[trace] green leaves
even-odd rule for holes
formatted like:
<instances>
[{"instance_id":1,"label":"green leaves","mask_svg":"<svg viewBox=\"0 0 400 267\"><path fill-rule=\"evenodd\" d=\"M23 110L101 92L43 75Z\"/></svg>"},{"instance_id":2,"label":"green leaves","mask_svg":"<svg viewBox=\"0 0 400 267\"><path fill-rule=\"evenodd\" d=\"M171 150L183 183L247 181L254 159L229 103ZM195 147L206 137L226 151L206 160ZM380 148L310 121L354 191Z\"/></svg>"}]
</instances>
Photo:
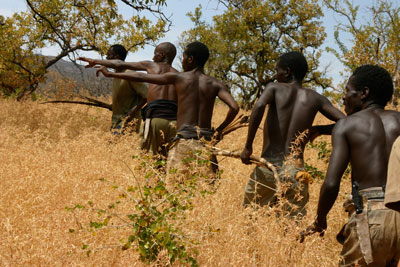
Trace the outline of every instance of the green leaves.
<instances>
[{"instance_id":1,"label":"green leaves","mask_svg":"<svg viewBox=\"0 0 400 267\"><path fill-rule=\"evenodd\" d=\"M125 46L128 51L135 51L147 44L153 43L166 33L170 22L161 18L154 24L144 16L139 14L126 20L119 12L117 4L113 1L107 0L92 1L80 0L51 0L47 1L37 0L26 0L29 10L26 12L16 13L11 17L4 20L0 18L2 22L0 29L1 36L0 43L0 92L7 96L18 95L18 99L35 91L39 83L44 80L47 69L62 58L67 56L73 60L79 51L96 51L104 55L112 43L119 43ZM159 7L166 5L164 0L129 1L122 1L129 7L136 11L146 10L165 18ZM53 58L46 58L41 55L41 49L47 47L55 47L61 52Z\"/></svg>"},{"instance_id":2,"label":"green leaves","mask_svg":"<svg viewBox=\"0 0 400 267\"><path fill-rule=\"evenodd\" d=\"M209 191L201 190L198 186L202 179L209 179L197 172L197 167L202 165L209 166L209 160L200 159L201 151L196 151L186 159L187 164L191 164L196 167L188 167L189 172L185 176L185 181L166 185L167 175L179 175L179 173L167 173L165 169L165 159L155 159L146 156L142 158L138 156L133 157L139 167L133 175L140 173L142 177L135 177L136 185L119 186L114 182L101 178L100 182L106 182L105 188L116 194L117 201L111 202L105 209L97 208L93 201L87 201L89 206L87 210L97 213L97 217L91 220L87 229L94 237L99 233L109 233L110 229L119 229L126 226L129 230L129 235L119 239L121 250L127 250L132 249L138 253L141 261L148 264L159 260L162 256L164 261L172 264L177 261L190 266L198 266L196 259L197 251L190 246L197 241L186 237L181 228L186 216L186 211L193 209L192 199L197 196L205 196ZM119 204L132 207L131 213L124 215L120 214ZM83 244L81 249L86 250L86 255L91 255L92 245ZM77 204L67 210L73 211L84 208L84 205ZM115 220L123 221L123 224L115 224ZM70 228L71 233L76 231ZM144 181L141 185L139 181Z\"/></svg>"},{"instance_id":3,"label":"green leaves","mask_svg":"<svg viewBox=\"0 0 400 267\"><path fill-rule=\"evenodd\" d=\"M181 199L185 198L185 194L176 195L169 192L166 188L164 182L159 181L153 186L142 186L143 197L134 207L140 213L127 216L132 222L133 233L123 247L124 250L130 248L132 243L135 242L137 246L136 250L140 253L140 259L144 262L149 263L156 260L159 253L163 250L167 250L169 259L171 263L178 259L183 262L190 263L194 266L196 262L194 258L188 255L184 241L178 235L179 230L174 225L170 219L176 219L182 212L191 207L188 203L183 203Z\"/></svg>"},{"instance_id":4,"label":"green leaves","mask_svg":"<svg viewBox=\"0 0 400 267\"><path fill-rule=\"evenodd\" d=\"M325 141L319 141L321 142L317 142L309 143L307 144L308 148L313 149L318 151L318 157L317 159L324 162L326 166L328 165L332 149L331 145ZM305 170L309 173L315 178L321 179L325 179L325 173L319 169L306 162L304 168L305 166Z\"/></svg>"},{"instance_id":5,"label":"green leaves","mask_svg":"<svg viewBox=\"0 0 400 267\"><path fill-rule=\"evenodd\" d=\"M202 21L201 5L188 15L195 26L182 34L181 46L196 40L204 42L210 49L210 58L206 68L211 75L223 80L239 97L243 105L252 105L256 98L260 96L264 86L273 80L276 61L281 54L293 50L302 51L308 60L310 73L305 80L310 85L328 86L330 81L317 71L319 54L315 52L322 44L326 35L320 19L323 14L321 8L316 1L307 0L295 1L281 1L277 0L267 1L251 0L235 1L221 0L227 7L223 14L214 16L212 25Z\"/></svg>"},{"instance_id":6,"label":"green leaves","mask_svg":"<svg viewBox=\"0 0 400 267\"><path fill-rule=\"evenodd\" d=\"M346 72L351 72L361 65L368 64L379 65L389 71L393 78L395 86L395 99L400 97L400 74L399 70L400 58L400 5L387 1L381 0L375 1L371 6L361 9L366 13L363 17L359 16L360 7L349 0L323 0L326 6L342 18L342 22L335 26L335 40L340 49L336 50L331 48L330 50L347 68ZM347 46L339 37L348 34L352 37L348 39L352 42ZM343 73L343 76L348 77L348 74Z\"/></svg>"}]
</instances>

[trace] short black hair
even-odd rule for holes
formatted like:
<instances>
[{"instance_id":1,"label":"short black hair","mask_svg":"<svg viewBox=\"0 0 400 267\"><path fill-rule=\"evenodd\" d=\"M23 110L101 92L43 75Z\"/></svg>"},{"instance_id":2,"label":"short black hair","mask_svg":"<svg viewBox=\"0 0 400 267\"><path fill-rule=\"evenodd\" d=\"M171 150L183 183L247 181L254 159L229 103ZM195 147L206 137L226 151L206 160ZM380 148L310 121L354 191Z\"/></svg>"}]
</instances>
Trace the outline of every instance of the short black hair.
<instances>
[{"instance_id":1,"label":"short black hair","mask_svg":"<svg viewBox=\"0 0 400 267\"><path fill-rule=\"evenodd\" d=\"M391 77L388 71L381 67L377 65L364 65L359 67L353 72L352 77L352 81L356 89L359 90L365 87L369 87L369 95L368 99L372 100L376 103L385 106L389 102L392 97L394 91L393 82Z\"/></svg>"},{"instance_id":2,"label":"short black hair","mask_svg":"<svg viewBox=\"0 0 400 267\"><path fill-rule=\"evenodd\" d=\"M209 57L209 51L208 47L204 44L200 42L193 42L186 46L186 49L184 53L188 56L193 56L195 64L199 67L203 67L208 59Z\"/></svg>"},{"instance_id":3,"label":"short black hair","mask_svg":"<svg viewBox=\"0 0 400 267\"><path fill-rule=\"evenodd\" d=\"M126 57L128 52L127 51L124 46L123 46L119 44L115 44L110 47L110 51L111 49L115 55L117 55L121 60L125 60Z\"/></svg>"},{"instance_id":4,"label":"short black hair","mask_svg":"<svg viewBox=\"0 0 400 267\"><path fill-rule=\"evenodd\" d=\"M301 81L303 80L308 70L308 65L307 61L302 53L296 51L292 51L284 54L279 57L278 63L280 67L285 68L289 68L293 74L296 80Z\"/></svg>"},{"instance_id":5,"label":"short black hair","mask_svg":"<svg viewBox=\"0 0 400 267\"><path fill-rule=\"evenodd\" d=\"M172 62L174 59L176 55L177 51L175 45L169 42L162 42L164 43L160 43L157 47L160 47L164 52L166 55L168 62Z\"/></svg>"}]
</instances>

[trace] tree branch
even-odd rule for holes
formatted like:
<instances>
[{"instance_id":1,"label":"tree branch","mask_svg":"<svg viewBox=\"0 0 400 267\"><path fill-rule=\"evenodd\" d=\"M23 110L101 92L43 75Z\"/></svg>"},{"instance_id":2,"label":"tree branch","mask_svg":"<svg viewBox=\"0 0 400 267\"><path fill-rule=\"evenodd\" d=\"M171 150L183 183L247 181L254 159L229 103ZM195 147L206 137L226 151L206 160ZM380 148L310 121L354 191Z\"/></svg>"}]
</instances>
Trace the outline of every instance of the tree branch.
<instances>
[{"instance_id":1,"label":"tree branch","mask_svg":"<svg viewBox=\"0 0 400 267\"><path fill-rule=\"evenodd\" d=\"M92 106L104 108L109 110L112 111L112 106L109 104L98 101L98 103L86 102L81 101L63 100L56 100L52 101L48 101L40 103L40 104L55 103L61 103L78 104Z\"/></svg>"},{"instance_id":2,"label":"tree branch","mask_svg":"<svg viewBox=\"0 0 400 267\"><path fill-rule=\"evenodd\" d=\"M26 0L26 1L28 5L32 11L33 12L43 20L47 22L47 23L51 28L56 35L64 42L66 42L64 36L62 36L54 26L50 20L46 17L44 16L36 10L30 0Z\"/></svg>"}]
</instances>

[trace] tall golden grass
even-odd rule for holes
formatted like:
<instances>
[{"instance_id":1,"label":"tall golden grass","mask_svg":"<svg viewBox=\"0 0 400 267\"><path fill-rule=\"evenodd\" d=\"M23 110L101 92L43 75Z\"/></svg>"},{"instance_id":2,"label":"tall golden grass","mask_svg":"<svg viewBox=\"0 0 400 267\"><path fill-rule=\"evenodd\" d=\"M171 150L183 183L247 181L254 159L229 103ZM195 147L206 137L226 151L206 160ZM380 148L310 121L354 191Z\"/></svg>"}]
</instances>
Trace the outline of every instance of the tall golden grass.
<instances>
[{"instance_id":1,"label":"tall golden grass","mask_svg":"<svg viewBox=\"0 0 400 267\"><path fill-rule=\"evenodd\" d=\"M80 204L94 203L94 208L106 207L120 198L119 189L136 184L133 174L143 183L145 172L131 155L142 155L138 147L138 135L126 136L116 139L109 132L110 112L102 109L68 104L43 105L33 102L20 103L10 100L0 100L0 266L143 266L133 248L124 251L120 249L122 239L126 239L129 234L129 228L110 227L93 232L87 230L89 222L98 219L97 213L87 209L68 212L65 208ZM308 214L301 222L295 223L285 218L272 216L267 207L256 210L242 209L242 201L245 184L254 166L243 165L238 159L219 157L220 168L224 170L219 187L214 194L195 198L193 209L187 212L186 220L182 222L184 233L197 242L191 246L198 250L197 260L200 266L337 266L341 246L335 241L336 234L346 220L346 215L340 207L350 190L349 180L343 180L338 199L328 217L328 229L323 239L316 235L307 238L303 245L296 241L297 234L314 220L321 182L317 180L310 186L310 201L307 206ZM225 137L218 147L230 150L242 150L248 130L242 128ZM318 150L308 149L305 154L308 163L326 172L326 163L317 159ZM216 105L213 126L222 121L226 113L225 105ZM120 214L133 213L132 206L127 201L117 209ZM255 154L260 154L262 140L260 130L254 143ZM87 244L95 250L88 257L81 244ZM324 124L330 122L318 115L315 124ZM328 136L316 139L330 142ZM100 182L101 177L111 182ZM112 187L113 183L120 188Z\"/></svg>"}]
</instances>

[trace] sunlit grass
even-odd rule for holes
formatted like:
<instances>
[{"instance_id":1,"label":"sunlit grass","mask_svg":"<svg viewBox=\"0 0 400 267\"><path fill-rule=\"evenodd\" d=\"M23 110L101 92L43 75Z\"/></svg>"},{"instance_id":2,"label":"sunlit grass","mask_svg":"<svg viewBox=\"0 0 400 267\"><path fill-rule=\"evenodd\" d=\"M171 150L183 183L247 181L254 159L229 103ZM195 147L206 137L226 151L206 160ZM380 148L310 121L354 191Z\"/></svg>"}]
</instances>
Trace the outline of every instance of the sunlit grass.
<instances>
[{"instance_id":1,"label":"sunlit grass","mask_svg":"<svg viewBox=\"0 0 400 267\"><path fill-rule=\"evenodd\" d=\"M122 239L129 235L129 228L109 228L93 233L87 230L89 222L97 219L97 214L87 209L69 212L64 208L80 204L87 205L89 200L97 207L106 207L120 197L120 192L112 184L123 188L136 183L131 170L139 181L144 183L146 172L131 155L142 155L138 147L138 136L126 136L116 139L109 132L111 113L106 110L74 105L54 104L42 105L31 102L19 103L0 99L0 266L141 266L138 255L133 248L123 251L119 247ZM328 230L323 240L317 236L308 237L303 245L295 241L298 233L314 220L321 181L316 180L310 187L310 201L307 207L308 214L303 221L297 224L285 218L275 217L266 207L255 211L242 209L242 202L245 183L254 166L245 166L237 159L219 157L220 168L224 171L218 188L215 194L195 198L194 208L186 213L186 219L182 223L184 233L196 241L194 246L199 252L197 259L201 266L337 266L341 247L336 241L336 234L346 220L346 215L341 209L342 203L350 189L349 181L344 181L337 201L328 218ZM248 130L242 128L228 135L217 146L228 150L242 150ZM327 163L317 159L318 150L309 148L305 154L308 163L325 172ZM215 110L213 125L217 125L225 118L226 107L218 105ZM127 202L120 206L118 212L125 214L132 213L132 206ZM262 138L259 130L254 146L255 153L260 154ZM82 247L85 243L95 249L88 258ZM315 123L329 123L319 116ZM329 137L321 137L317 142L323 140L330 143ZM102 177L111 183L101 182Z\"/></svg>"}]
</instances>

